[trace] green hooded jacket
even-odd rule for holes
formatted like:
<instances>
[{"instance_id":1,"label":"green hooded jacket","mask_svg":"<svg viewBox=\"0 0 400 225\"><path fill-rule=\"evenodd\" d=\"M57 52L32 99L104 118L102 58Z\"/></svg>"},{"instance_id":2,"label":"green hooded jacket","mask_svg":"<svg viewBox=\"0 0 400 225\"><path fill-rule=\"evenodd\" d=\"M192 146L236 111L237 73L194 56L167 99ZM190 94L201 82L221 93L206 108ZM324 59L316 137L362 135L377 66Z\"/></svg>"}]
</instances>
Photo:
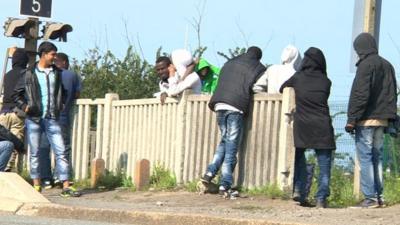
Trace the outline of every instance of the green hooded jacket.
<instances>
[{"instance_id":1,"label":"green hooded jacket","mask_svg":"<svg viewBox=\"0 0 400 225\"><path fill-rule=\"evenodd\" d=\"M202 80L202 92L207 93L213 94L214 93L218 83L219 74L221 69L208 63L205 59L201 58L200 57L199 63L196 65L195 70L197 72L206 67L209 67L209 71L204 80Z\"/></svg>"}]
</instances>

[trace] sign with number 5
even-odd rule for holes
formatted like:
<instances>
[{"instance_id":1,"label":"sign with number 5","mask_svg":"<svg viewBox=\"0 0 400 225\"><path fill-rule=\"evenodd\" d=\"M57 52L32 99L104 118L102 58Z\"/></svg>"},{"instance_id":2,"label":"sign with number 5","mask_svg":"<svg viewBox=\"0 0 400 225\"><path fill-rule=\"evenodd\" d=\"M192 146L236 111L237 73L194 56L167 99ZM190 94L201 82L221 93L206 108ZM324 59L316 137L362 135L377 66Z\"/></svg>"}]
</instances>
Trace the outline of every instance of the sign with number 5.
<instances>
[{"instance_id":1,"label":"sign with number 5","mask_svg":"<svg viewBox=\"0 0 400 225\"><path fill-rule=\"evenodd\" d=\"M45 17L50 18L51 16L52 0L21 0L20 9L20 13L21 15L25 15L37 17Z\"/></svg>"}]
</instances>

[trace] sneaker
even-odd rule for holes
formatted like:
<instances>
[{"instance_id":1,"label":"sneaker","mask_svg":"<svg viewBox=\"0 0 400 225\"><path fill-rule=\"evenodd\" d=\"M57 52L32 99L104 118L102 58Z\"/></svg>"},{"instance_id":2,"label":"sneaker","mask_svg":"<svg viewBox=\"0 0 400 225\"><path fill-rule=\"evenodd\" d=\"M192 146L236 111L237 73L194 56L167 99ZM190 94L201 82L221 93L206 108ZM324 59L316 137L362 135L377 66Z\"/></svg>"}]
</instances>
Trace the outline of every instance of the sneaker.
<instances>
[{"instance_id":1,"label":"sneaker","mask_svg":"<svg viewBox=\"0 0 400 225\"><path fill-rule=\"evenodd\" d=\"M77 197L81 196L81 193L74 188L72 187L67 187L69 188L64 188L61 193L60 195L63 197Z\"/></svg>"},{"instance_id":2,"label":"sneaker","mask_svg":"<svg viewBox=\"0 0 400 225\"><path fill-rule=\"evenodd\" d=\"M226 193L227 195L227 190L224 186L220 186L219 189L218 194L224 197L225 197Z\"/></svg>"},{"instance_id":3,"label":"sneaker","mask_svg":"<svg viewBox=\"0 0 400 225\"><path fill-rule=\"evenodd\" d=\"M301 194L298 192L294 192L292 198L293 201L297 202L301 202Z\"/></svg>"},{"instance_id":4,"label":"sneaker","mask_svg":"<svg viewBox=\"0 0 400 225\"><path fill-rule=\"evenodd\" d=\"M377 200L379 207L386 207L386 206L385 202L383 198L378 198L378 202Z\"/></svg>"},{"instance_id":5,"label":"sneaker","mask_svg":"<svg viewBox=\"0 0 400 225\"><path fill-rule=\"evenodd\" d=\"M301 201L299 205L303 207L310 207L308 208L312 207L315 207L315 205L311 203L307 200L302 200L304 201Z\"/></svg>"},{"instance_id":6,"label":"sneaker","mask_svg":"<svg viewBox=\"0 0 400 225\"><path fill-rule=\"evenodd\" d=\"M352 208L376 208L380 207L380 206L377 201L376 201L372 199L365 199L357 205L355 206L349 207Z\"/></svg>"},{"instance_id":7,"label":"sneaker","mask_svg":"<svg viewBox=\"0 0 400 225\"><path fill-rule=\"evenodd\" d=\"M317 200L316 203L316 208L327 208L327 201L325 200Z\"/></svg>"},{"instance_id":8,"label":"sneaker","mask_svg":"<svg viewBox=\"0 0 400 225\"><path fill-rule=\"evenodd\" d=\"M204 174L200 179L200 181L206 184L208 184L212 182L210 181L214 178L208 173Z\"/></svg>"},{"instance_id":9,"label":"sneaker","mask_svg":"<svg viewBox=\"0 0 400 225\"><path fill-rule=\"evenodd\" d=\"M34 185L33 187L36 191L40 193L42 190L42 189L41 185Z\"/></svg>"},{"instance_id":10,"label":"sneaker","mask_svg":"<svg viewBox=\"0 0 400 225\"><path fill-rule=\"evenodd\" d=\"M47 181L49 180L45 181L42 183L42 187L46 190L51 189L53 187L51 183L51 181Z\"/></svg>"}]
</instances>

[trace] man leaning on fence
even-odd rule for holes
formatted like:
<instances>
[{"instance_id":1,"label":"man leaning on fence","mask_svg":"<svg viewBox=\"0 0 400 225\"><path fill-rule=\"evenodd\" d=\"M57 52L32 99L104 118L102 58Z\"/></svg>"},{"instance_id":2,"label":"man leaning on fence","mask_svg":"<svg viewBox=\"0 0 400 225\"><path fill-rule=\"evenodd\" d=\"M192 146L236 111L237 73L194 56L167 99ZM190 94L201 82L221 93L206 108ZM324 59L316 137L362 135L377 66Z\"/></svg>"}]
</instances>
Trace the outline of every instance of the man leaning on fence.
<instances>
[{"instance_id":1,"label":"man leaning on fence","mask_svg":"<svg viewBox=\"0 0 400 225\"><path fill-rule=\"evenodd\" d=\"M209 106L211 110L216 111L218 125L221 132L221 140L217 148L212 161L207 170L200 180L207 185L217 174L221 168L221 181L218 192L226 197L234 196L234 192L231 189L233 181L233 172L237 162L237 153L242 133L244 122L244 117L249 111L249 107L252 95L252 86L266 69L260 62L262 55L261 49L253 46L248 49L246 53L232 59L225 63L221 70L219 78L219 82L214 94L210 100Z\"/></svg>"},{"instance_id":2,"label":"man leaning on fence","mask_svg":"<svg viewBox=\"0 0 400 225\"><path fill-rule=\"evenodd\" d=\"M369 208L384 206L383 193L382 158L383 144L383 135L389 121L395 118L397 109L396 79L393 66L386 60L378 55L378 51L376 42L373 36L367 33L362 33L354 40L353 46L359 57L357 64L357 71L353 83L348 108L348 117L347 124L345 128L348 133L355 133L355 139L358 159L360 163L361 175L361 190L365 199L356 207Z\"/></svg>"},{"instance_id":3,"label":"man leaning on fence","mask_svg":"<svg viewBox=\"0 0 400 225\"><path fill-rule=\"evenodd\" d=\"M63 141L62 136L61 128L58 121L62 107L63 90L61 78L61 72L53 63L57 50L56 46L49 42L42 42L37 50L41 60L28 68L24 78L17 84L16 91L15 100L19 108L26 112L27 116L25 123L26 123L27 139L30 149L30 175L33 180L34 187L37 191L41 191L40 174L40 168L41 146L40 146L42 134L47 138L54 152L56 160L56 169L60 180L63 181L63 189L60 196L67 197L69 196L76 197L80 195L74 188L70 187L69 180L69 162Z\"/></svg>"}]
</instances>

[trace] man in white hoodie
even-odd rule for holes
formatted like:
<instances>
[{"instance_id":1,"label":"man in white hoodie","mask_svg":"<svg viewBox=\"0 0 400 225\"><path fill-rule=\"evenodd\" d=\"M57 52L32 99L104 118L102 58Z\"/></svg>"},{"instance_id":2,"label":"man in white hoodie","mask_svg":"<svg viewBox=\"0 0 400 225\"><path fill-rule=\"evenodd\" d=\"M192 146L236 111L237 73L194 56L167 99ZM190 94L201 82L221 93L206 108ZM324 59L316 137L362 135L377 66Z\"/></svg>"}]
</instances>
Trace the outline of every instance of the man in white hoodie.
<instances>
[{"instance_id":1,"label":"man in white hoodie","mask_svg":"<svg viewBox=\"0 0 400 225\"><path fill-rule=\"evenodd\" d=\"M301 57L299 52L297 48L291 45L287 45L284 49L281 55L281 60L282 64L273 65L267 68L266 72L257 80L253 87L253 91L256 93L262 92L273 93L273 94L278 93L280 88L282 84L290 78L300 67L301 61Z\"/></svg>"},{"instance_id":2,"label":"man in white hoodie","mask_svg":"<svg viewBox=\"0 0 400 225\"><path fill-rule=\"evenodd\" d=\"M201 81L197 73L193 72L185 76L184 76L187 69L193 62L193 58L190 52L184 49L178 49L173 51L171 55L172 63L168 68L169 72L169 76L168 81L169 85L168 89L162 91L161 96L161 102L164 102L166 96L171 97L177 96L187 89L191 89L194 94L201 94Z\"/></svg>"}]
</instances>

